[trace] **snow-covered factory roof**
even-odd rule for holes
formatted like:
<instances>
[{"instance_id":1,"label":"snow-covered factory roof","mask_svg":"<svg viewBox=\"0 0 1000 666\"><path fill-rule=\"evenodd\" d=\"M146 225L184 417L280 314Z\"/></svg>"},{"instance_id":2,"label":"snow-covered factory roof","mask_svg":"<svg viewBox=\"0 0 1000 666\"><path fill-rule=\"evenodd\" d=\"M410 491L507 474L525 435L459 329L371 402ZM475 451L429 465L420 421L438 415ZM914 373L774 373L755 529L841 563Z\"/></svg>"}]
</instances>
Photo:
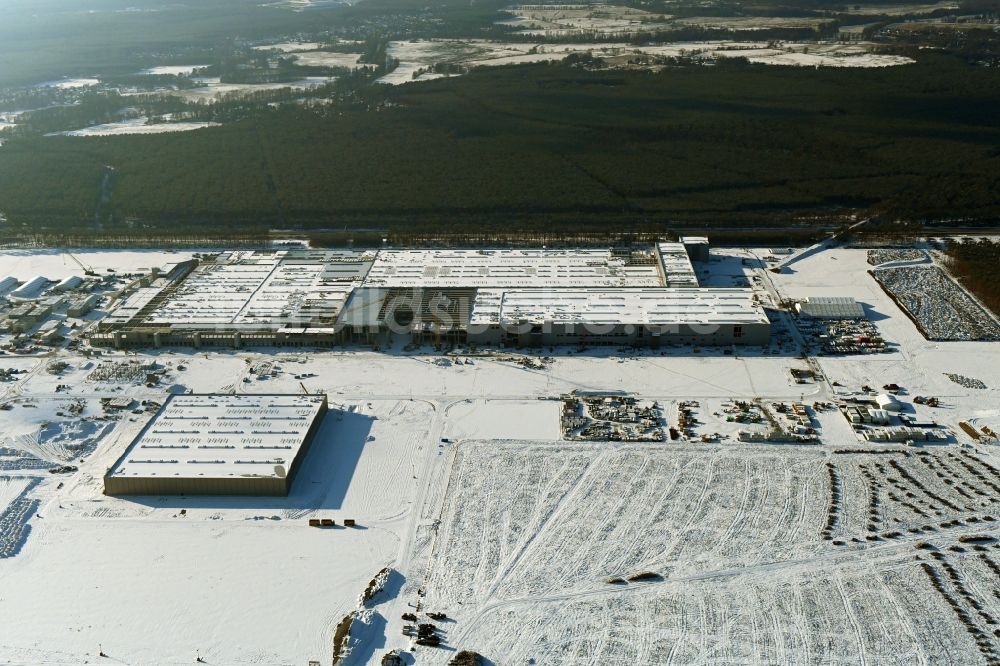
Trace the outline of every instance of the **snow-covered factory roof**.
<instances>
[{"instance_id":1,"label":"snow-covered factory roof","mask_svg":"<svg viewBox=\"0 0 1000 666\"><path fill-rule=\"evenodd\" d=\"M568 287L654 287L663 285L663 280L655 264L655 257L649 252L620 253L607 249L494 249L474 250L452 249L428 249L424 250L380 250L365 281L365 287L441 288Z\"/></svg>"},{"instance_id":2,"label":"snow-covered factory roof","mask_svg":"<svg viewBox=\"0 0 1000 666\"><path fill-rule=\"evenodd\" d=\"M50 281L44 276L39 275L34 277L9 293L8 296L12 301L25 300L32 300L38 297L43 289Z\"/></svg>"},{"instance_id":3,"label":"snow-covered factory roof","mask_svg":"<svg viewBox=\"0 0 1000 666\"><path fill-rule=\"evenodd\" d=\"M147 287L138 289L123 301L119 303L109 315L104 318L103 324L107 326L114 325L123 325L127 324L161 292L163 286L157 286L153 287Z\"/></svg>"},{"instance_id":4,"label":"snow-covered factory roof","mask_svg":"<svg viewBox=\"0 0 1000 666\"><path fill-rule=\"evenodd\" d=\"M108 477L145 478L281 478L288 474L293 462L298 456L315 422L325 412L326 398L321 395L172 395L108 473Z\"/></svg>"},{"instance_id":5,"label":"snow-covered factory roof","mask_svg":"<svg viewBox=\"0 0 1000 666\"><path fill-rule=\"evenodd\" d=\"M636 288L632 289L580 289L546 290L542 289L480 290L477 294L470 325L506 324L524 321L532 322L656 325L744 324L767 323L768 319L761 306L755 301L751 289L719 289L681 288L671 289Z\"/></svg>"},{"instance_id":6,"label":"snow-covered factory roof","mask_svg":"<svg viewBox=\"0 0 1000 666\"><path fill-rule=\"evenodd\" d=\"M4 295L16 288L20 282L12 276L8 276L0 279L0 295Z\"/></svg>"},{"instance_id":7,"label":"snow-covered factory roof","mask_svg":"<svg viewBox=\"0 0 1000 666\"><path fill-rule=\"evenodd\" d=\"M667 286L674 287L695 287L699 284L687 249L683 243L663 242L657 244L657 248L661 269L666 278Z\"/></svg>"},{"instance_id":8,"label":"snow-covered factory roof","mask_svg":"<svg viewBox=\"0 0 1000 666\"><path fill-rule=\"evenodd\" d=\"M271 253L233 252L220 256L216 261L204 265L181 282L142 323L149 326L198 327L209 325L243 328L279 328L291 325L304 327L325 322L332 325L353 287L363 278L370 264L370 255L361 252L341 251L280 251Z\"/></svg>"},{"instance_id":9,"label":"snow-covered factory roof","mask_svg":"<svg viewBox=\"0 0 1000 666\"><path fill-rule=\"evenodd\" d=\"M815 296L807 298L795 305L797 310L801 315L823 319L865 319L864 307L851 297L827 297Z\"/></svg>"}]
</instances>

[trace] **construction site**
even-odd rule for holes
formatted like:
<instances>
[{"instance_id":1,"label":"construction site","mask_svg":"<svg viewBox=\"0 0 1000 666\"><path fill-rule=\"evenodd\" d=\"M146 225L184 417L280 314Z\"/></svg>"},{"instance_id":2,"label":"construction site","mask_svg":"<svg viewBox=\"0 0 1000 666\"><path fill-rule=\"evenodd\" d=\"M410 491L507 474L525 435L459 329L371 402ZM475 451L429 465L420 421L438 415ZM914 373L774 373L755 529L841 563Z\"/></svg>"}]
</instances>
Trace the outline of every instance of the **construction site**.
<instances>
[{"instance_id":1,"label":"construction site","mask_svg":"<svg viewBox=\"0 0 1000 666\"><path fill-rule=\"evenodd\" d=\"M930 340L873 274L909 261L948 270L930 242L915 252L848 247L810 249L720 247L688 242L620 249L552 250L313 249L285 244L261 249L0 251L9 298L0 297L0 318L57 296L66 300L29 328L0 325L0 578L4 657L16 664L121 663L309 664L450 666L460 654L476 653L495 664L769 663L901 663L991 663L1000 659L993 637L1000 608L992 592L1000 559L1000 356L991 340ZM705 330L688 339L683 328L713 317L744 327L737 345ZM94 309L73 317L68 305L94 297ZM679 325L652 345L653 325ZM768 339L750 345L759 316ZM449 312L459 323L455 332L444 330Z\"/></svg>"}]
</instances>

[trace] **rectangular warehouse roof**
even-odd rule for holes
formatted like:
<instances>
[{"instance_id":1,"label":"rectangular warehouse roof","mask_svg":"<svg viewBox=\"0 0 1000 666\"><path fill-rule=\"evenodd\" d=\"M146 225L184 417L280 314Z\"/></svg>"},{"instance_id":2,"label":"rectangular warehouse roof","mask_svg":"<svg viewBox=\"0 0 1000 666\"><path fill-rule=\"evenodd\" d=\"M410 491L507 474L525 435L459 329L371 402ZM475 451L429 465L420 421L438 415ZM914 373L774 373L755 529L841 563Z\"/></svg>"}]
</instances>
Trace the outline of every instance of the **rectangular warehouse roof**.
<instances>
[{"instance_id":1,"label":"rectangular warehouse roof","mask_svg":"<svg viewBox=\"0 0 1000 666\"><path fill-rule=\"evenodd\" d=\"M195 329L218 326L239 330L279 329L287 326L310 327L332 325L347 299L353 286L364 278L375 254L358 251L323 251L292 250L272 252L239 251L222 254L213 261L204 264L173 288L164 291L160 302L139 321L130 321L134 325ZM111 321L130 319L159 295L152 292L125 304L113 313Z\"/></svg>"},{"instance_id":2,"label":"rectangular warehouse roof","mask_svg":"<svg viewBox=\"0 0 1000 666\"><path fill-rule=\"evenodd\" d=\"M655 255L648 251L618 251L607 249L492 249L486 250L429 249L425 250L380 250L364 282L366 287L427 288L581 287L648 287L663 286L663 280L657 268Z\"/></svg>"},{"instance_id":3,"label":"rectangular warehouse roof","mask_svg":"<svg viewBox=\"0 0 1000 666\"><path fill-rule=\"evenodd\" d=\"M683 243L662 242L657 244L657 248L661 269L665 277L667 286L674 287L698 287L699 285L688 251Z\"/></svg>"},{"instance_id":4,"label":"rectangular warehouse roof","mask_svg":"<svg viewBox=\"0 0 1000 666\"><path fill-rule=\"evenodd\" d=\"M248 478L283 479L292 472L292 468L326 409L326 395L172 395L107 474L110 479L244 479Z\"/></svg>"},{"instance_id":5,"label":"rectangular warehouse roof","mask_svg":"<svg viewBox=\"0 0 1000 666\"><path fill-rule=\"evenodd\" d=\"M796 304L796 308L800 315L822 319L865 319L864 307L852 297L810 297Z\"/></svg>"},{"instance_id":6,"label":"rectangular warehouse roof","mask_svg":"<svg viewBox=\"0 0 1000 666\"><path fill-rule=\"evenodd\" d=\"M496 290L480 290L477 294L470 325L516 324L523 321L535 323L574 323L656 325L742 324L767 323L768 319L761 306L755 301L752 290L738 289L641 289L570 289L556 291L538 289Z\"/></svg>"}]
</instances>

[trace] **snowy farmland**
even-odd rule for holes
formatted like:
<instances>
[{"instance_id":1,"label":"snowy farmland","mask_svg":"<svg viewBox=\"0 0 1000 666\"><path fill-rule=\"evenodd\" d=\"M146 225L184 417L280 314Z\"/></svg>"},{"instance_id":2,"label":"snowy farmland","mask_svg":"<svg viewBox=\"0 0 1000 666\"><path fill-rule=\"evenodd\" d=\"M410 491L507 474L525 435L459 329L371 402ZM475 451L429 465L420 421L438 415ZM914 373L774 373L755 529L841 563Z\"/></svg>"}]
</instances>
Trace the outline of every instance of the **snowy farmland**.
<instances>
[{"instance_id":1,"label":"snowy farmland","mask_svg":"<svg viewBox=\"0 0 1000 666\"><path fill-rule=\"evenodd\" d=\"M757 31L777 28L818 30L831 21L825 18L764 16L740 16L718 17L707 16L681 17L645 11L630 6L595 4L521 5L505 10L512 18L502 20L499 24L514 28L519 35L548 37L630 35L645 33L667 32L686 27L696 27L737 31Z\"/></svg>"},{"instance_id":2,"label":"snowy farmland","mask_svg":"<svg viewBox=\"0 0 1000 666\"><path fill-rule=\"evenodd\" d=\"M909 64L914 61L907 57L872 53L872 44L858 43L753 42L749 41L684 42L637 46L626 43L586 43L499 42L484 40L412 40L391 42L386 53L400 63L393 71L378 80L383 83L398 84L441 76L430 70L436 65L442 64L472 68L564 60L568 55L584 53L613 62L633 59L637 56L660 58L688 57L709 62L717 58L742 57L759 64L795 66L849 67L885 67Z\"/></svg>"},{"instance_id":3,"label":"snowy farmland","mask_svg":"<svg viewBox=\"0 0 1000 666\"><path fill-rule=\"evenodd\" d=\"M893 349L881 355L800 357L792 326L767 349L547 349L543 353L459 349L448 356L397 338L377 353L369 348L109 351L96 358L63 348L39 355L0 355L0 370L13 370L0 392L0 653L12 664L96 663L99 646L112 660L132 664L251 664L330 663L336 626L355 610L345 665L377 664L390 649L406 651L410 663L445 665L458 649L476 650L496 664L617 664L988 663L996 661L997 577L1000 565L1000 449L985 436L973 440L961 422L984 432L1000 427L1000 357L993 342L927 340L871 274L867 249L837 248L804 256L779 274L766 270L771 249L712 249L712 260L699 266L710 284L746 280L763 303L821 295L855 297ZM102 476L140 431L167 393L326 393L331 407L287 497L109 497L102 494ZM902 414L948 430L947 442L915 445L866 442L837 409L816 411L814 445L739 443L736 431L765 427L730 420L734 403L844 402L891 381L901 386ZM681 404L692 406L693 435L662 442L565 442L559 429L564 395L628 394L661 405L665 426L677 427ZM73 258L60 251L6 250L0 252L5 274L62 279L81 270ZM72 255L98 271L136 271L189 257L189 253L93 250ZM422 611L446 612L448 620L436 622L444 647L417 646L402 630L418 601ZM875 262L933 262L933 252L875 254ZM363 604L357 599L380 570L390 569L385 589ZM146 366L162 369L160 383L146 386ZM819 377L799 384L792 373L808 369ZM915 396L936 396L936 406L915 403ZM322 518L337 526L310 527Z\"/></svg>"},{"instance_id":4,"label":"snowy farmland","mask_svg":"<svg viewBox=\"0 0 1000 666\"><path fill-rule=\"evenodd\" d=\"M352 69L365 66L358 63L363 54L355 53L343 53L342 52L318 51L301 52L295 54L296 64L304 66L345 68Z\"/></svg>"}]
</instances>

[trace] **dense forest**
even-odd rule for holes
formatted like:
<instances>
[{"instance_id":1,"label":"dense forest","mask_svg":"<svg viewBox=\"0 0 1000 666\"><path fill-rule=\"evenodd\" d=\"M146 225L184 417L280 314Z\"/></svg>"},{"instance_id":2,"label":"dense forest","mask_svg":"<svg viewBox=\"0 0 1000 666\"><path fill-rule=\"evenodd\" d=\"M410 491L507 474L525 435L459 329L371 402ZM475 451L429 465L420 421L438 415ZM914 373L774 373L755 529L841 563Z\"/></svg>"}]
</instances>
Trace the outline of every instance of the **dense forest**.
<instances>
[{"instance_id":1,"label":"dense forest","mask_svg":"<svg viewBox=\"0 0 1000 666\"><path fill-rule=\"evenodd\" d=\"M1000 218L1000 70L970 66L955 57L925 55L917 65L869 70L784 68L725 61L712 67L679 65L657 72L588 70L583 61L479 70L463 77L398 86L367 86L349 92L363 103L312 108L264 106L250 120L181 134L82 138L37 136L11 140L0 149L0 195L8 235L23 229L78 232L115 227L224 228L231 225L294 228L380 227L487 228L605 225L610 221L638 226L670 222L729 226L800 225L841 219L848 213L912 220L994 221ZM110 198L95 217L106 168L114 172Z\"/></svg>"},{"instance_id":2,"label":"dense forest","mask_svg":"<svg viewBox=\"0 0 1000 666\"><path fill-rule=\"evenodd\" d=\"M967 239L963 241L950 241L946 249L948 260L948 267L952 274L987 307L1000 318L1000 243L989 239Z\"/></svg>"}]
</instances>

